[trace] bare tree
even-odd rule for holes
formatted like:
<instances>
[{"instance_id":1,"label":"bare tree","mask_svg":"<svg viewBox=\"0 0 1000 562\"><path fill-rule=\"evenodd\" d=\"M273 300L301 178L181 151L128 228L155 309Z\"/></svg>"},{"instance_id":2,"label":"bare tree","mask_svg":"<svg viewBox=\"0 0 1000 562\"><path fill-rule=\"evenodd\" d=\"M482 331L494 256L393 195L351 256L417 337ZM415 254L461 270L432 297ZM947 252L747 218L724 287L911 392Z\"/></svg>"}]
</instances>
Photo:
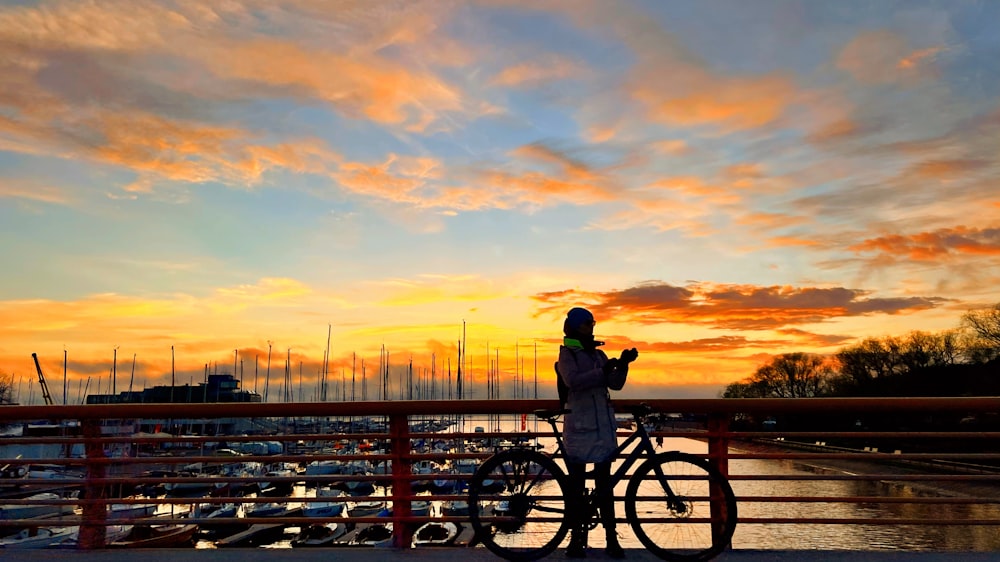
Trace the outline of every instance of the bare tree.
<instances>
[{"instance_id":1,"label":"bare tree","mask_svg":"<svg viewBox=\"0 0 1000 562\"><path fill-rule=\"evenodd\" d=\"M758 368L753 376L743 381L729 385L723 393L724 398L756 398L769 397L790 398L813 397L820 395L832 374L832 370L824 359L818 355L796 352L776 356L768 363Z\"/></svg>"},{"instance_id":2,"label":"bare tree","mask_svg":"<svg viewBox=\"0 0 1000 562\"><path fill-rule=\"evenodd\" d=\"M11 404L13 399L13 394L14 384L12 375L0 372L0 404Z\"/></svg>"},{"instance_id":3,"label":"bare tree","mask_svg":"<svg viewBox=\"0 0 1000 562\"><path fill-rule=\"evenodd\" d=\"M893 374L898 370L898 342L871 338L867 338L856 345L841 349L836 355L842 374L849 376L857 383L862 385L876 379L884 378Z\"/></svg>"},{"instance_id":4,"label":"bare tree","mask_svg":"<svg viewBox=\"0 0 1000 562\"><path fill-rule=\"evenodd\" d=\"M981 338L990 344L993 348L1000 348L1000 302L992 307L969 310L962 318L963 325L971 329Z\"/></svg>"},{"instance_id":5,"label":"bare tree","mask_svg":"<svg viewBox=\"0 0 1000 562\"><path fill-rule=\"evenodd\" d=\"M959 353L959 341L956 333L952 331L933 333L914 331L901 340L900 352L898 358L904 372L908 372L923 368L956 364Z\"/></svg>"}]
</instances>

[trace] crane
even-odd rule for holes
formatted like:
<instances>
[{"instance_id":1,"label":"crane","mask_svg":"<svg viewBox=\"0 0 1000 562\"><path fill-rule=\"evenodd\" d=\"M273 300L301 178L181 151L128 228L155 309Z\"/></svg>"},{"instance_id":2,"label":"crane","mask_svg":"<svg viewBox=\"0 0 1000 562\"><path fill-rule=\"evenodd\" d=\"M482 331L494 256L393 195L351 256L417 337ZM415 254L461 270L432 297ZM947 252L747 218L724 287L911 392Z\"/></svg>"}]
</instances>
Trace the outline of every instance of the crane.
<instances>
[{"instance_id":1,"label":"crane","mask_svg":"<svg viewBox=\"0 0 1000 562\"><path fill-rule=\"evenodd\" d=\"M31 353L36 367L40 386L44 401L46 405L53 405L53 401L51 396L41 368L36 353Z\"/></svg>"}]
</instances>

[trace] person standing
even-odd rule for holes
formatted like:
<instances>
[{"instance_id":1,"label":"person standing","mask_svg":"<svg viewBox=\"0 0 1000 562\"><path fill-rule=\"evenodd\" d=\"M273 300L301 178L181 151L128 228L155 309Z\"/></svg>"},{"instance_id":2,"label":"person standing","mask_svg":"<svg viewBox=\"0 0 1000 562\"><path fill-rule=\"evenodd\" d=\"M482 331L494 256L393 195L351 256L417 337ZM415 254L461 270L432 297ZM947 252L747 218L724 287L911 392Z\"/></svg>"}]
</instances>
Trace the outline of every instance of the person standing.
<instances>
[{"instance_id":1,"label":"person standing","mask_svg":"<svg viewBox=\"0 0 1000 562\"><path fill-rule=\"evenodd\" d=\"M617 446L617 429L609 390L621 390L626 382L629 364L638 357L636 348L624 350L619 358L609 358L599 347L605 343L595 340L593 331L596 324L593 314L585 308L575 307L568 312L563 327L565 337L556 366L560 388L560 396L568 410L564 420L564 441L570 488L568 502L569 513L580 517L572 522L571 539L566 552L567 557L582 558L586 556L587 539L586 516L582 507L586 491L586 464L595 463L595 488L603 492L597 503L607 540L605 551L611 558L624 558L624 552L617 539L613 492L610 488L611 467Z\"/></svg>"}]
</instances>

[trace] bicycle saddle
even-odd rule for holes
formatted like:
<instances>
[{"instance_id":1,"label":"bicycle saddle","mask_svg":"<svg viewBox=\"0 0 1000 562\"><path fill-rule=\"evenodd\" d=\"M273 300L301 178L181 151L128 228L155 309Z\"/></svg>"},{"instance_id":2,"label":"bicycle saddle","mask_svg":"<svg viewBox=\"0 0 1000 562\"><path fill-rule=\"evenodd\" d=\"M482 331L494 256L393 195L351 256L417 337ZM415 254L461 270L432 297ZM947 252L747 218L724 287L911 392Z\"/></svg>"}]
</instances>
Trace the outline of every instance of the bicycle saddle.
<instances>
[{"instance_id":1,"label":"bicycle saddle","mask_svg":"<svg viewBox=\"0 0 1000 562\"><path fill-rule=\"evenodd\" d=\"M548 410L544 409L540 409L533 412L535 416L541 419L546 420L552 420L560 416L572 412L568 409Z\"/></svg>"}]
</instances>

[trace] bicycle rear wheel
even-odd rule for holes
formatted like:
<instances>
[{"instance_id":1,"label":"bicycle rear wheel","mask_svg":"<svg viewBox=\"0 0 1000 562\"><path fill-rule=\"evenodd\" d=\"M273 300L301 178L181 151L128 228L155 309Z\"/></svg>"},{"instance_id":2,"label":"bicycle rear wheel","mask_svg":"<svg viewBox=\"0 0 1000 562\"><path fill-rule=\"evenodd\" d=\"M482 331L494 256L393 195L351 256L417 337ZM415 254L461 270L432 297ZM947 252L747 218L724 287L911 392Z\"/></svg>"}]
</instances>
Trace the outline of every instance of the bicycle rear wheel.
<instances>
[{"instance_id":1,"label":"bicycle rear wheel","mask_svg":"<svg viewBox=\"0 0 1000 562\"><path fill-rule=\"evenodd\" d=\"M567 487L565 473L551 458L536 451L514 449L494 454L480 466L469 482L469 499L470 521L478 540L491 551L499 556L512 561L529 561L544 557L556 549L568 532L566 491Z\"/></svg>"},{"instance_id":2,"label":"bicycle rear wheel","mask_svg":"<svg viewBox=\"0 0 1000 562\"><path fill-rule=\"evenodd\" d=\"M631 477L625 501L626 516L637 537L649 551L664 560L692 562L712 559L728 546L734 533L737 520L737 505L735 496L726 478L703 459L691 455L667 452L659 454L644 462ZM667 486L675 498L671 502Z\"/></svg>"}]
</instances>

